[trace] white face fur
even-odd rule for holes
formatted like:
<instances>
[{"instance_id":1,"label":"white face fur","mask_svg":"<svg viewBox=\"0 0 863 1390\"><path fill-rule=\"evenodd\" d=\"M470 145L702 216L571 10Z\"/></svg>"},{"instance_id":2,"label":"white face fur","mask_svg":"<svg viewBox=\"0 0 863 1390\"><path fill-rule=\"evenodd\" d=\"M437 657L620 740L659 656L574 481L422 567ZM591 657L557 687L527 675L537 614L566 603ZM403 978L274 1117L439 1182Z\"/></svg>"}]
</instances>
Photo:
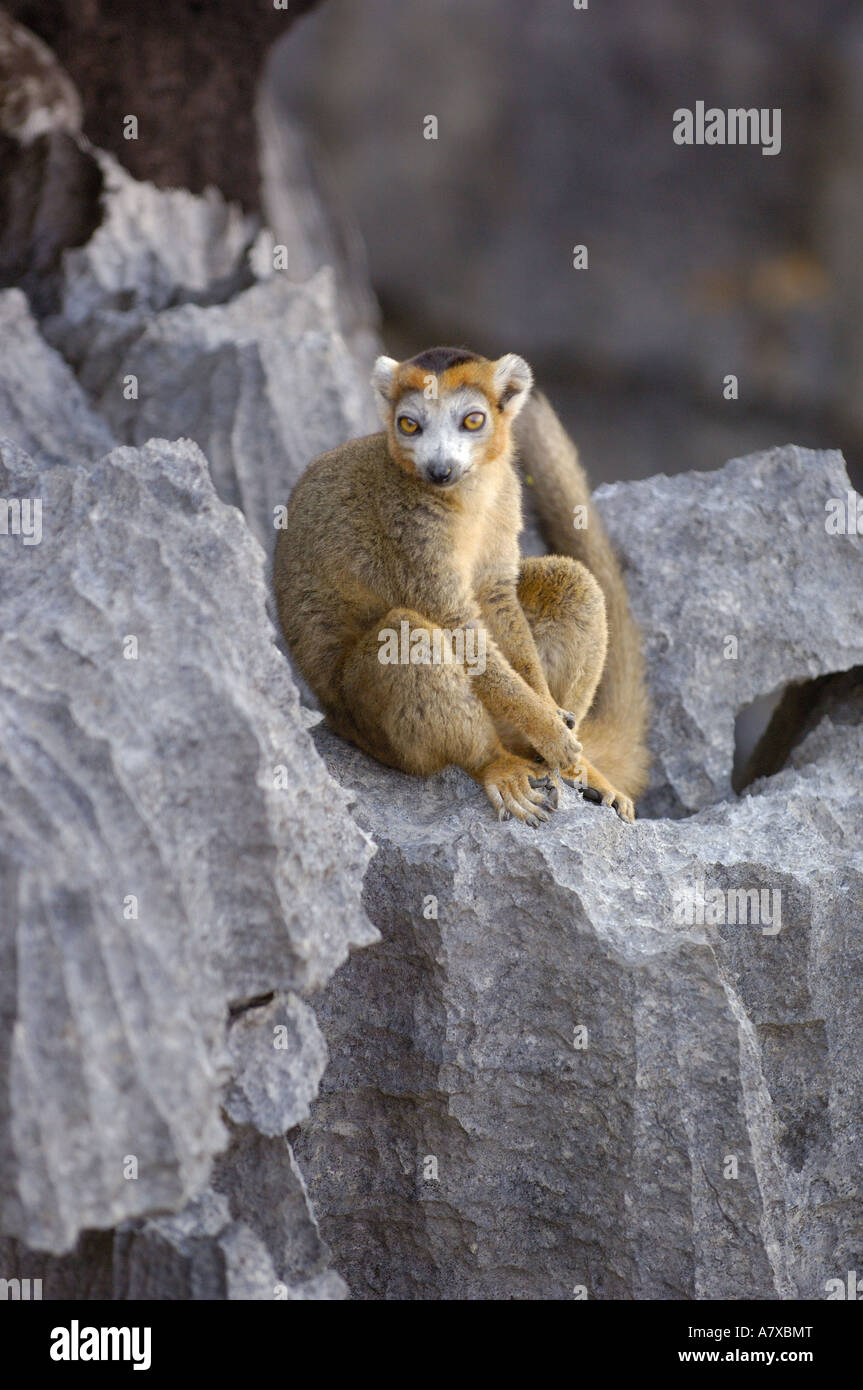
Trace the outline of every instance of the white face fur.
<instances>
[{"instance_id":1,"label":"white face fur","mask_svg":"<svg viewBox=\"0 0 863 1390\"><path fill-rule=\"evenodd\" d=\"M438 397L427 398L424 390L410 389L400 395L394 405L388 396L398 363L393 359L382 357L376 362L373 379L382 420L387 428L391 422L400 449L412 462L418 477L438 488L450 488L460 481L483 455L495 431L498 408L477 385L465 384L453 390L444 389ZM523 360L511 354L501 359L494 374L495 386L501 393L509 388L512 393L502 412L512 420L527 398L532 375Z\"/></svg>"}]
</instances>

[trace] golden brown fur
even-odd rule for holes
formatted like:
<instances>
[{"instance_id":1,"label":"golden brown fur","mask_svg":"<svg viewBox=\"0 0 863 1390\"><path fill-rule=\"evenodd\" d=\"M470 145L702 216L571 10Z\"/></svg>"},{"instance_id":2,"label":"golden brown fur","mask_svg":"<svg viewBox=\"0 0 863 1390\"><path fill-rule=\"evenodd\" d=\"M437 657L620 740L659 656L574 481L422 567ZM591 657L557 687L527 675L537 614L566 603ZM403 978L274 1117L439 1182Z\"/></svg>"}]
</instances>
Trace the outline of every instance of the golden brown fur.
<instances>
[{"instance_id":1,"label":"golden brown fur","mask_svg":"<svg viewBox=\"0 0 863 1390\"><path fill-rule=\"evenodd\" d=\"M381 761L410 773L427 775L453 763L479 781L503 819L513 815L533 825L548 818L557 805L557 775L586 784L628 819L633 815L632 798L642 789L646 765L643 741L646 706L636 630L628 613L622 578L594 514L587 532L567 534L566 519L576 502L587 501L586 484L573 450L546 402L528 403L520 441L542 510L565 554L522 561L517 540L522 526L520 482L513 464L512 424L528 395L531 374L521 359L510 357L495 363L476 358L433 372L441 399L466 384L489 400L488 426L468 472L449 488L435 488L419 474L395 427L399 398L428 384L428 366L391 362L380 386L387 431L351 441L314 461L295 487L276 549L275 584L280 619L293 659L319 699L331 727ZM481 628L487 636L485 669L471 671L459 664L380 664L381 632L399 629L403 620L414 630ZM559 504L563 517L557 530L553 511Z\"/></svg>"},{"instance_id":2,"label":"golden brown fur","mask_svg":"<svg viewBox=\"0 0 863 1390\"><path fill-rule=\"evenodd\" d=\"M591 489L574 445L545 396L536 391L526 403L515 427L516 446L523 473L530 479L544 533L551 549L583 563L597 579L604 595L608 636L608 649L604 669L589 714L579 729L587 758L602 768L608 778L635 800L647 786L649 759L646 743L649 707L640 632L630 612L624 579L606 532L591 499ZM581 530L574 526L575 507L586 507L588 525Z\"/></svg>"}]
</instances>

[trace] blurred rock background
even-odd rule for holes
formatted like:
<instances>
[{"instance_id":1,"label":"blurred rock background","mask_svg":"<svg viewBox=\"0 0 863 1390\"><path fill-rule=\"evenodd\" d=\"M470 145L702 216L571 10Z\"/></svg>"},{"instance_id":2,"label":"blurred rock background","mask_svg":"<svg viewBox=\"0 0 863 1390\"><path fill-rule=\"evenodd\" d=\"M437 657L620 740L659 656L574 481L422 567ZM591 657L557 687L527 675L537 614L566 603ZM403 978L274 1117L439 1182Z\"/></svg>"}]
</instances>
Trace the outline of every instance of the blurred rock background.
<instances>
[{"instance_id":1,"label":"blurred rock background","mask_svg":"<svg viewBox=\"0 0 863 1390\"><path fill-rule=\"evenodd\" d=\"M489 354L516 349L528 357L574 430L596 480L716 467L729 457L785 441L844 450L859 484L863 459L863 267L859 252L863 180L863 12L850 0L729 0L721 5L695 0L624 0L577 11L569 0L445 0L408 6L401 0L329 0L301 20L270 58L262 106L280 141L299 123L315 143L324 178L353 212L364 237L388 347L397 356L438 341L465 342ZM708 106L782 108L782 152L765 157L758 147L681 147L672 142L673 111L702 99ZM739 400L723 399L723 378L739 377ZM572 248L587 245L589 269L574 270ZM438 119L438 139L424 139L424 118Z\"/></svg>"}]
</instances>

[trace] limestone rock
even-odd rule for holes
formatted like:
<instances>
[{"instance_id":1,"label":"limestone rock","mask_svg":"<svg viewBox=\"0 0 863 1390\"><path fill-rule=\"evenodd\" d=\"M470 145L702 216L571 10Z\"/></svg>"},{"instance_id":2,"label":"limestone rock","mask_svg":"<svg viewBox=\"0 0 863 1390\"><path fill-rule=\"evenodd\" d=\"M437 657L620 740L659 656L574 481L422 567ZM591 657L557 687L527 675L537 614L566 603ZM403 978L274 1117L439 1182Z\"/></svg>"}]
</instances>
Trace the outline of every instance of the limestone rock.
<instances>
[{"instance_id":1,"label":"limestone rock","mask_svg":"<svg viewBox=\"0 0 863 1390\"><path fill-rule=\"evenodd\" d=\"M349 802L328 777L306 732L309 722L269 621L265 555L232 503L240 503L265 544L273 535L272 509L313 454L351 433L367 405L350 396L357 369L339 332L340 313L329 271L302 285L272 272L272 239L213 191L202 198L139 184L99 151L86 156L99 175L101 224L84 246L66 255L48 292L38 279L39 327L17 288L0 295L0 325L7 350L0 365L0 491L7 506L41 522L41 534L0 536L0 894L3 927L0 1068L7 1081L0 1106L0 1255L10 1278L43 1278L45 1298L341 1299L347 1287L332 1269L285 1133L305 1118L327 1057L309 997L354 947L377 938L361 907L362 873L373 848L348 815ZM129 370L142 374L139 400L124 395ZM143 447L114 449L123 437Z\"/></svg>"},{"instance_id":2,"label":"limestone rock","mask_svg":"<svg viewBox=\"0 0 863 1390\"><path fill-rule=\"evenodd\" d=\"M863 1153L860 1146L863 838L861 672L829 683L785 769L735 798L728 788L735 711L756 689L858 662L863 619L860 538L825 534L824 500L847 489L838 458L791 449L731 464L718 474L621 486L605 493L602 510L623 551L637 611L647 625L649 672L657 702L656 750L670 785L697 790L701 809L682 819L642 819L631 827L567 789L561 808L540 831L495 821L480 790L454 769L423 782L381 769L321 729L315 737L333 775L357 796L356 818L380 846L365 878L365 902L384 939L340 970L316 1006L332 1060L295 1147L326 1240L354 1295L364 1298L566 1299L582 1288L591 1299L820 1298L826 1281L860 1266ZM740 636L739 675L729 675L720 644L728 629Z\"/></svg>"},{"instance_id":3,"label":"limestone rock","mask_svg":"<svg viewBox=\"0 0 863 1390\"><path fill-rule=\"evenodd\" d=\"M232 1022L229 1034L229 1047L233 1061L234 1079L225 1103L226 1112L237 1123L251 1122L261 1134L276 1137L284 1134L306 1117L327 1062L327 1053L312 1009L293 993L268 1001L257 1008L245 1009Z\"/></svg>"},{"instance_id":4,"label":"limestone rock","mask_svg":"<svg viewBox=\"0 0 863 1390\"><path fill-rule=\"evenodd\" d=\"M274 991L306 993L321 986L354 945L374 939L358 898L370 848L347 814L348 799L328 780L303 725L295 689L267 618L262 555L238 513L217 499L200 449L189 442L152 441L140 451L120 448L88 468L71 462L41 469L12 445L3 446L0 495L42 502L42 543L28 545L20 534L0 539L0 893L4 934L2 1065L8 1088L0 1116L4 1232L42 1249L68 1250L80 1232L182 1207L201 1192L226 1135L218 1110L236 1058L237 1107L298 1118L322 1061L321 1046L309 1011L294 1003L295 1036L279 1054L262 1033L261 1094L243 1074L254 1067L252 1035L241 1046L226 1039L229 1011ZM294 1048L307 1049L308 1076L297 1078ZM280 1058L287 1098L278 1096Z\"/></svg>"},{"instance_id":5,"label":"limestone rock","mask_svg":"<svg viewBox=\"0 0 863 1390\"><path fill-rule=\"evenodd\" d=\"M323 1244L308 1204L305 1187L289 1146L284 1139L265 1139L251 1128L233 1130L230 1147L216 1164L212 1185L176 1216L151 1219L142 1226L121 1228L115 1235L113 1253L114 1298L128 1299L155 1298L273 1301L340 1300L348 1295L345 1283L329 1266L329 1252Z\"/></svg>"},{"instance_id":6,"label":"limestone rock","mask_svg":"<svg viewBox=\"0 0 863 1390\"><path fill-rule=\"evenodd\" d=\"M62 288L57 312L47 319L43 328L49 339L76 368L86 389L93 390L121 345L141 332L150 315L165 307L191 299L220 300L253 280L248 259L258 228L257 220L224 200L214 188L199 197L183 189L161 190L133 179L108 153L94 152L102 179L101 222L86 244L64 256Z\"/></svg>"},{"instance_id":7,"label":"limestone rock","mask_svg":"<svg viewBox=\"0 0 863 1390\"><path fill-rule=\"evenodd\" d=\"M223 304L206 307L189 304L157 314L112 367L111 375L101 384L96 403L119 437L138 444L153 436L190 435L203 447L219 496L242 509L257 538L269 552L275 541L275 508L284 506L298 477L313 458L349 438L377 428L370 391L341 337L332 272L325 268L303 285L274 274ZM122 384L131 373L138 383L139 399L127 399Z\"/></svg>"},{"instance_id":8,"label":"limestone rock","mask_svg":"<svg viewBox=\"0 0 863 1390\"><path fill-rule=\"evenodd\" d=\"M357 323L343 316L332 270L324 266L305 282L273 269L273 237L211 189L205 198L136 182L109 155L97 154L105 182L102 223L86 245L65 255L59 308L42 326L47 339L73 366L81 384L120 441L143 445L150 437L191 437L204 449L219 496L242 509L267 553L274 545L274 509L284 505L297 478L314 456L352 437L378 428L366 373L372 330L362 329L363 366L356 360Z\"/></svg>"},{"instance_id":9,"label":"limestone rock","mask_svg":"<svg viewBox=\"0 0 863 1390\"><path fill-rule=\"evenodd\" d=\"M15 440L17 445L43 463L52 464L96 458L112 448L116 441L105 421L95 414L75 376L59 355L47 345L31 315L25 295L18 288L0 292L0 339L3 345L3 362L0 374L0 433Z\"/></svg>"},{"instance_id":10,"label":"limestone rock","mask_svg":"<svg viewBox=\"0 0 863 1390\"><path fill-rule=\"evenodd\" d=\"M344 1281L330 1267L329 1252L321 1240L293 1154L286 1140L265 1139L247 1126L232 1128L230 1146L216 1161L212 1182L175 1214L124 1223L113 1231L85 1233L67 1255L53 1256L22 1247L18 1241L0 1238L0 1258L6 1279L42 1280L41 1297L46 1300L227 1300L280 1301L343 1299L348 1294Z\"/></svg>"},{"instance_id":11,"label":"limestone rock","mask_svg":"<svg viewBox=\"0 0 863 1390\"><path fill-rule=\"evenodd\" d=\"M632 608L644 632L653 709L651 738L655 759L647 812L654 815L684 815L725 797L730 793L735 716L750 702L779 690L787 683L845 670L863 662L863 626L860 619L860 596L863 591L863 535L830 533L831 500L846 506L850 485L840 454L788 447L729 462L717 473L696 473L604 486L595 499L615 546L622 555Z\"/></svg>"}]
</instances>

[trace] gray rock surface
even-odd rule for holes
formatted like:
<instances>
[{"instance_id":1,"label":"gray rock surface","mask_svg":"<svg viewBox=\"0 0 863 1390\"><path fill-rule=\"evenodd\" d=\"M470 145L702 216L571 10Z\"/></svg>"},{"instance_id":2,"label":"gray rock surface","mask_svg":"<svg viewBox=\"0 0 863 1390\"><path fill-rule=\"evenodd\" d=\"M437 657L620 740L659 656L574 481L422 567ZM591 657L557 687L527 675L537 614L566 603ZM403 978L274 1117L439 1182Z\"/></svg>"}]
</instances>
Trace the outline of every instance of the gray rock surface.
<instances>
[{"instance_id":1,"label":"gray rock surface","mask_svg":"<svg viewBox=\"0 0 863 1390\"><path fill-rule=\"evenodd\" d=\"M290 1145L283 1138L269 1139L249 1127L232 1130L230 1147L216 1162L211 1185L175 1216L153 1219L140 1227L121 1230L114 1237L111 1266L113 1297L126 1299L161 1298L275 1301L338 1300L347 1297L346 1284L330 1267L328 1250L322 1243Z\"/></svg>"},{"instance_id":2,"label":"gray rock surface","mask_svg":"<svg viewBox=\"0 0 863 1390\"><path fill-rule=\"evenodd\" d=\"M94 392L103 376L115 365L118 349L142 331L152 314L168 306L187 301L219 301L253 280L249 259L258 229L257 221L225 201L215 188L198 197L183 189L162 190L135 180L108 153L94 152L101 176L100 223L84 245L64 253L58 309L43 325L46 336L76 368L86 389Z\"/></svg>"},{"instance_id":3,"label":"gray rock surface","mask_svg":"<svg viewBox=\"0 0 863 1390\"><path fill-rule=\"evenodd\" d=\"M227 201L214 188L199 196L181 188L164 190L133 178L110 154L95 151L104 178L102 222L86 246L69 253L66 259L67 286L62 309L64 318L75 325L112 302L121 309L139 308L153 311L172 301L178 293L203 296L234 273L256 235L258 221Z\"/></svg>"},{"instance_id":4,"label":"gray rock surface","mask_svg":"<svg viewBox=\"0 0 863 1390\"><path fill-rule=\"evenodd\" d=\"M275 509L284 505L299 475L310 460L348 438L377 428L370 390L340 334L332 273L324 267L305 285L275 275L238 295L227 304L204 307L191 304L157 313L121 356L97 395L97 404L119 438L139 444L155 434L168 437L189 433L204 449L219 496L242 509L254 533L268 551L273 547ZM127 399L122 386L129 373L138 380L139 399Z\"/></svg>"},{"instance_id":5,"label":"gray rock surface","mask_svg":"<svg viewBox=\"0 0 863 1390\"><path fill-rule=\"evenodd\" d=\"M39 467L8 442L1 448L0 495L42 501L42 543L27 546L19 534L2 537L0 600L0 892L4 930L1 1147L4 1174L2 1231L34 1247L63 1253L82 1232L166 1211L179 1212L171 1240L193 1219L181 1209L205 1189L215 1156L228 1142L219 1107L228 1086L227 1112L252 1134L279 1135L303 1116L326 1055L311 1011L294 995L319 988L354 946L374 939L358 898L370 847L347 814L348 800L329 780L304 729L296 692L267 617L262 554L237 511L220 503L197 445L154 441L138 451L122 447L98 462ZM276 992L266 1009L243 1007ZM231 1239L247 1239L242 1218Z\"/></svg>"},{"instance_id":6,"label":"gray rock surface","mask_svg":"<svg viewBox=\"0 0 863 1390\"><path fill-rule=\"evenodd\" d=\"M93 411L76 377L60 356L45 342L31 313L26 296L19 288L0 292L0 340L2 344L2 370L0 374L0 425L4 434L14 439L18 446L45 464L93 459L111 449L116 441L107 423Z\"/></svg>"},{"instance_id":7,"label":"gray rock surface","mask_svg":"<svg viewBox=\"0 0 863 1390\"><path fill-rule=\"evenodd\" d=\"M18 288L0 294L0 427L4 508L41 508L38 544L14 532L0 537L0 786L0 894L4 926L0 1112L0 1257L7 1277L43 1277L45 1298L343 1298L346 1285L332 1270L285 1134L304 1118L326 1062L326 1047L307 1002L353 947L377 938L361 906L361 876L372 850L317 756L276 634L268 620L267 558L232 502L240 502L265 543L273 536L272 512L310 456L354 431L349 384L357 369L341 337L331 272L293 285L272 270L272 239L212 191L202 198L136 183L106 154L88 155L102 185L100 225L85 245L64 255L52 291L54 311L38 325ZM141 371L141 397L124 412L124 377ZM221 398L236 371L240 389ZM143 447L115 449L124 436Z\"/></svg>"},{"instance_id":8,"label":"gray rock surface","mask_svg":"<svg viewBox=\"0 0 863 1390\"><path fill-rule=\"evenodd\" d=\"M650 793L642 808L650 815L681 815L706 807L730 794L736 715L758 697L770 695L788 684L863 664L863 624L859 613L863 583L863 536L827 532L828 500L845 503L851 486L840 454L788 447L729 462L719 473L696 473L603 486L595 498L613 542L624 558L626 578L634 613L644 633L653 705L651 740L655 756Z\"/></svg>"},{"instance_id":9,"label":"gray rock surface","mask_svg":"<svg viewBox=\"0 0 863 1390\"><path fill-rule=\"evenodd\" d=\"M229 1148L216 1160L212 1181L178 1213L123 1225L114 1231L85 1234L69 1254L56 1257L21 1247L17 1241L0 1238L0 1258L6 1279L41 1279L43 1299L158 1300L233 1300L280 1301L344 1299L348 1292L343 1280L330 1267L329 1252L320 1239L303 1182L287 1141L267 1139L249 1127L232 1130Z\"/></svg>"},{"instance_id":10,"label":"gray rock surface","mask_svg":"<svg viewBox=\"0 0 863 1390\"><path fill-rule=\"evenodd\" d=\"M650 678L660 706L655 734L660 770L677 787L696 787L706 805L685 819L640 819L633 828L567 790L562 807L539 833L493 820L481 792L455 770L423 783L381 769L322 730L315 737L333 775L357 796L356 817L380 848L365 877L365 902L384 939L340 970L316 1006L332 1061L295 1147L326 1239L355 1296L367 1298L568 1298L788 1298L823 1297L825 1281L860 1266L863 1187L861 1028L863 861L863 687L852 677L829 683L785 769L736 798L728 790L735 709L760 685L858 663L863 614L861 539L824 533L824 497L845 494L838 457L788 449L731 464L718 474L622 486L604 494L603 515L620 530L638 611L646 621ZM731 618L740 637L739 676L726 676L720 643Z\"/></svg>"},{"instance_id":11,"label":"gray rock surface","mask_svg":"<svg viewBox=\"0 0 863 1390\"><path fill-rule=\"evenodd\" d=\"M306 1116L327 1062L327 1052L310 1007L294 994L286 994L255 1008L242 1011L231 1023L228 1042L233 1064L233 1080L225 1101L225 1112L238 1124L251 1124L263 1135L276 1137L284 1134Z\"/></svg>"},{"instance_id":12,"label":"gray rock surface","mask_svg":"<svg viewBox=\"0 0 863 1390\"><path fill-rule=\"evenodd\" d=\"M303 281L273 268L274 237L210 190L205 198L136 182L108 155L97 155L105 180L102 223L86 245L64 256L59 309L43 325L45 336L73 365L84 389L119 441L141 445L152 437L193 437L204 450L219 496L241 509L267 553L274 544L274 508L282 505L310 459L348 438L377 428L367 370L373 335L342 315L333 271L324 266ZM362 344L362 364L355 354L358 333Z\"/></svg>"}]
</instances>

